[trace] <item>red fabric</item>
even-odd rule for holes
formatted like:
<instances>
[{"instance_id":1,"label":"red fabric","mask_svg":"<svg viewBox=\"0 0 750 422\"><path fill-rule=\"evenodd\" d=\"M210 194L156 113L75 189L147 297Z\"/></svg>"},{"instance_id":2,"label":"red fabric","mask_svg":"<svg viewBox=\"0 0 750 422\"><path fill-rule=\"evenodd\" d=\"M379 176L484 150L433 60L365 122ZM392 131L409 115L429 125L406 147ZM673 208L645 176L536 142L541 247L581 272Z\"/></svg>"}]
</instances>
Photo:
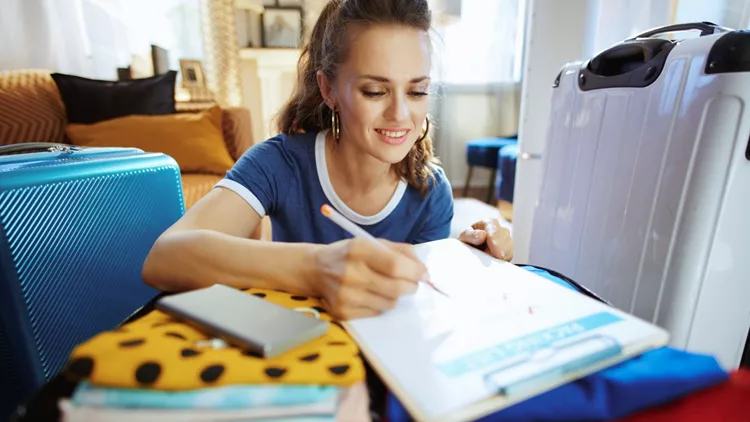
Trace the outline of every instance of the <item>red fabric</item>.
<instances>
[{"instance_id":1,"label":"red fabric","mask_svg":"<svg viewBox=\"0 0 750 422\"><path fill-rule=\"evenodd\" d=\"M673 403L652 408L619 420L619 422L703 422L710 421L733 422L745 422L750 421L750 369L741 369L731 373L729 380L721 385L692 394Z\"/></svg>"}]
</instances>

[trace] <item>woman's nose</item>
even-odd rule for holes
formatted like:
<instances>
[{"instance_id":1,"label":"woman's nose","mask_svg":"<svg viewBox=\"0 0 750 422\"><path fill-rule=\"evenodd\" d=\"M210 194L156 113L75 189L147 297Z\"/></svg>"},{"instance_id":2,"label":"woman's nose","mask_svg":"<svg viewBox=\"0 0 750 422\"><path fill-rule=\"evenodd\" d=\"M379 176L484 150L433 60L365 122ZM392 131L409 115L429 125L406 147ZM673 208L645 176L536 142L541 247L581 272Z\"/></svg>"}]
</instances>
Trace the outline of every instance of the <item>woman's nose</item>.
<instances>
[{"instance_id":1,"label":"woman's nose","mask_svg":"<svg viewBox=\"0 0 750 422\"><path fill-rule=\"evenodd\" d=\"M404 95L393 95L387 113L388 113L387 117L392 120L397 121L401 121L405 119L409 116L409 112L408 103Z\"/></svg>"}]
</instances>

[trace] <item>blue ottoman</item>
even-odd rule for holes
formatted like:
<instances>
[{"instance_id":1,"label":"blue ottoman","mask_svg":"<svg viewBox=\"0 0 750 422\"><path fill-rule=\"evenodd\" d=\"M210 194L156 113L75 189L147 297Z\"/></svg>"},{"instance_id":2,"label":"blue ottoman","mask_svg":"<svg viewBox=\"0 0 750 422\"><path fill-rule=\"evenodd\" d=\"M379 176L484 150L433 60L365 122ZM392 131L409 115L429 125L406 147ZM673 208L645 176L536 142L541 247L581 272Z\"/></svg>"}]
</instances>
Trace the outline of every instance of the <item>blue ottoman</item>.
<instances>
[{"instance_id":1,"label":"blue ottoman","mask_svg":"<svg viewBox=\"0 0 750 422\"><path fill-rule=\"evenodd\" d=\"M511 203L513 202L516 168L516 163L519 149L517 144L513 145L508 145L500 149L498 153L497 170L497 178L495 184L497 199Z\"/></svg>"},{"instance_id":2,"label":"blue ottoman","mask_svg":"<svg viewBox=\"0 0 750 422\"><path fill-rule=\"evenodd\" d=\"M498 162L498 151L505 146L517 144L517 135L510 137L497 137L473 139L467 142L466 156L469 168L463 194L464 198L468 196L468 190L474 167L478 166L490 169L492 173L489 182L486 199L488 203L492 200L493 187L496 178Z\"/></svg>"}]
</instances>

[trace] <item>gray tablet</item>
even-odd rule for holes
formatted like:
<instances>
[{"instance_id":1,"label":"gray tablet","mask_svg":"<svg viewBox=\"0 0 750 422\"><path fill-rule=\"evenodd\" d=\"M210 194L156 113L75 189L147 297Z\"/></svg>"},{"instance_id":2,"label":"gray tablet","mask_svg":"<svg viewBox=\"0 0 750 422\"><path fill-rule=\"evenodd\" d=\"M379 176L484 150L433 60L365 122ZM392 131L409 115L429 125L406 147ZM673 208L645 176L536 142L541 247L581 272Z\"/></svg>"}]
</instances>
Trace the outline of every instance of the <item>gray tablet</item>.
<instances>
[{"instance_id":1,"label":"gray tablet","mask_svg":"<svg viewBox=\"0 0 750 422\"><path fill-rule=\"evenodd\" d=\"M268 358L276 356L316 338L323 336L328 331L329 322L319 320L309 315L292 310L224 285L217 284L210 287L163 297L157 301L155 308L194 326L209 335L219 338L232 345L255 352L260 356Z\"/></svg>"}]
</instances>

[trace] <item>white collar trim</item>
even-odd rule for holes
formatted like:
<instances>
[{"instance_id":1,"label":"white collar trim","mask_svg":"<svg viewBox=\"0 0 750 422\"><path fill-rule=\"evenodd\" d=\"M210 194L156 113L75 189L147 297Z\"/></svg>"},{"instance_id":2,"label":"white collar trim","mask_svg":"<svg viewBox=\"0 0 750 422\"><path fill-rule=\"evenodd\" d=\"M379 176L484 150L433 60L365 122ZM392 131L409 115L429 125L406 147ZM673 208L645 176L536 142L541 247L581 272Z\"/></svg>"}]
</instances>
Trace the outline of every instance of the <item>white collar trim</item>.
<instances>
[{"instance_id":1,"label":"white collar trim","mask_svg":"<svg viewBox=\"0 0 750 422\"><path fill-rule=\"evenodd\" d=\"M401 180L396 190L387 205L380 211L376 214L371 216L364 216L355 212L344 203L336 193L332 186L327 167L325 144L327 129L317 134L315 142L315 155L316 167L320 184L325 195L333 207L354 223L362 225L373 225L385 219L397 206L401 200L405 192L408 185L404 180Z\"/></svg>"}]
</instances>

